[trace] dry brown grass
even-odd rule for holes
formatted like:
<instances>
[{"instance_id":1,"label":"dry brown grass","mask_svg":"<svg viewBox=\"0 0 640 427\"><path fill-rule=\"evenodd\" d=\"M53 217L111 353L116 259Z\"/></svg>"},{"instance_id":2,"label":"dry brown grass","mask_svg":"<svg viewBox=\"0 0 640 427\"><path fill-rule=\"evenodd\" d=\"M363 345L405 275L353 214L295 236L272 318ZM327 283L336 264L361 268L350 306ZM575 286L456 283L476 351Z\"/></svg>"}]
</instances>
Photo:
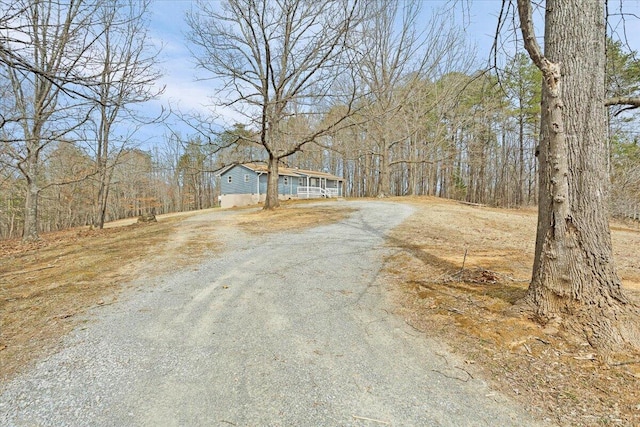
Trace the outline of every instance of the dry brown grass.
<instances>
[{"instance_id":1,"label":"dry brown grass","mask_svg":"<svg viewBox=\"0 0 640 427\"><path fill-rule=\"evenodd\" d=\"M91 230L86 227L44 234L39 242L24 244L17 240L0 241L0 379L7 379L25 367L32 361L56 347L61 337L77 324L78 315L93 307L115 302L123 284L138 278L162 273L179 266L189 265L215 249L219 243L215 238L215 225L209 221L199 222L190 218L204 212L161 215L159 222L142 225L136 224L136 219L118 221L110 224L103 230Z\"/></svg>"},{"instance_id":2,"label":"dry brown grass","mask_svg":"<svg viewBox=\"0 0 640 427\"><path fill-rule=\"evenodd\" d=\"M220 231L238 226L247 231L260 232L264 228L273 231L299 229L338 220L346 215L348 210L343 209L338 213L335 207L310 208L300 204L287 204L284 208L273 212L249 212L213 220L208 214L213 210L159 216L159 223L137 225L134 219L123 220L108 224L104 230L92 230L81 228L44 234L41 241L30 244L21 244L18 240L0 241L0 381L8 379L29 365L32 361L52 350L60 343L60 338L76 325L81 314L93 307L112 303L116 300L123 285L137 279L154 276L196 263L209 254L222 250L223 243L219 236Z\"/></svg>"},{"instance_id":3,"label":"dry brown grass","mask_svg":"<svg viewBox=\"0 0 640 427\"><path fill-rule=\"evenodd\" d=\"M432 337L445 341L475 369L481 371L501 390L519 400L535 414L562 425L585 426L616 425L640 425L640 355L620 354L616 364L608 365L598 361L590 347L567 339L563 332L509 314L511 305L525 294L533 260L536 214L535 210L507 210L473 207L433 198L407 198L401 199L416 206L419 211L394 231L389 243L400 250L388 260L385 279L392 289L392 295L408 324ZM640 232L636 226L615 223L613 227L613 240L617 263L627 291L636 297L640 275Z\"/></svg>"},{"instance_id":4,"label":"dry brown grass","mask_svg":"<svg viewBox=\"0 0 640 427\"><path fill-rule=\"evenodd\" d=\"M0 327L0 376L5 378L14 373L35 357L50 349L74 324L75 316L94 306L111 302L116 298L120 283L130 280L132 276L130 265L146 257L148 249L165 241L172 225L161 223L142 226L133 226L92 231L84 228L44 234L41 241L33 244L23 244L18 241L3 241L0 248L3 254L0 260L0 313L2 313Z\"/></svg>"},{"instance_id":5,"label":"dry brown grass","mask_svg":"<svg viewBox=\"0 0 640 427\"><path fill-rule=\"evenodd\" d=\"M311 206L304 202L284 202L280 208L273 210L260 210L248 212L241 215L238 219L237 225L244 231L253 234L263 234L280 232L285 231L294 231L336 222L345 218L354 210L344 206L337 202L333 205Z\"/></svg>"}]
</instances>

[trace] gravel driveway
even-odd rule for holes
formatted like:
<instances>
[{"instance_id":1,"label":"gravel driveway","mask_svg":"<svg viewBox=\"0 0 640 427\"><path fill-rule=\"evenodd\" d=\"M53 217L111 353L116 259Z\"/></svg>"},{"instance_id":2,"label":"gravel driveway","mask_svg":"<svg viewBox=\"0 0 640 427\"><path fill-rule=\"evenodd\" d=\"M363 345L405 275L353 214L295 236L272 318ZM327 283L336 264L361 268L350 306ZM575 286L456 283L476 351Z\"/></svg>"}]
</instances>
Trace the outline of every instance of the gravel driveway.
<instances>
[{"instance_id":1,"label":"gravel driveway","mask_svg":"<svg viewBox=\"0 0 640 427\"><path fill-rule=\"evenodd\" d=\"M439 345L430 341L392 314L377 277L384 258L392 249L384 247L384 234L412 213L409 206L385 202L342 202L359 210L342 222L300 232L253 236L229 229L228 249L198 265L155 279L153 283L124 295L117 304L94 309L87 322L68 337L62 350L39 363L32 371L2 386L0 398L0 425L5 426L462 426L510 426L537 425L525 413L480 380L471 378L461 367L465 365ZM209 214L214 222L222 212Z\"/></svg>"}]
</instances>

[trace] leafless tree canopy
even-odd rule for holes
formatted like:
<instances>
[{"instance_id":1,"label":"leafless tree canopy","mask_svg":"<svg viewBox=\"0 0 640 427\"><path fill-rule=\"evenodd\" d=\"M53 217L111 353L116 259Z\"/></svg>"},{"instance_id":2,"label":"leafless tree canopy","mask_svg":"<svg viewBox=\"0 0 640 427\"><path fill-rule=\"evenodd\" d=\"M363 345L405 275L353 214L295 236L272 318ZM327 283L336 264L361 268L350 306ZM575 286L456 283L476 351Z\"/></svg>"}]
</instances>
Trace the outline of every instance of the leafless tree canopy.
<instances>
[{"instance_id":1,"label":"leafless tree canopy","mask_svg":"<svg viewBox=\"0 0 640 427\"><path fill-rule=\"evenodd\" d=\"M42 167L53 153L70 153L74 150L59 150L63 144L75 145L81 135L87 136L86 129L94 122L96 107L100 110L98 121L112 123L126 104L141 102L152 97L150 85L158 77L151 69L154 62L153 56L144 58L144 49L140 42L142 14L136 2L86 1L59 2L54 0L31 1L2 1L1 7L6 13L0 22L0 85L4 94L1 115L0 141L2 141L2 159L10 170L9 177L15 172L24 179L24 216L23 239L28 240L38 239L40 214L37 210L41 193L49 187L80 182L96 174L95 168L74 168L74 174L47 176ZM104 127L98 137L104 141L112 130ZM122 15L122 6L132 6L129 16Z\"/></svg>"},{"instance_id":2,"label":"leafless tree canopy","mask_svg":"<svg viewBox=\"0 0 640 427\"><path fill-rule=\"evenodd\" d=\"M298 116L306 116L309 125L314 121L307 116L318 115L318 105L330 103L330 99L345 99L336 92L338 78L349 73L349 64L353 56L349 45L349 34L360 24L366 13L366 6L356 0L324 2L297 0L270 1L266 0L231 0L221 3L200 2L187 18L191 31L188 37L195 47L193 53L200 67L222 82L217 94L217 106L232 108L244 116L257 131L258 143L264 147L269 157L270 177L277 179L278 161L294 153L344 120L338 117L335 123L325 123L322 129L312 127L294 137L286 137L286 122ZM275 183L271 178L267 192L267 209L278 205ZM356 88L347 86L351 91L345 115L350 114Z\"/></svg>"},{"instance_id":3,"label":"leafless tree canopy","mask_svg":"<svg viewBox=\"0 0 640 427\"><path fill-rule=\"evenodd\" d=\"M347 197L426 194L497 206L535 205L539 195L541 108L541 72L523 50L514 0L505 0L500 20L504 46L496 51L497 76L483 66L487 53L474 51L450 16L463 13L462 23L469 23L470 1L446 1L447 8L433 11L431 2L384 0L338 0L329 2L236 0L195 2L186 20L188 31L186 43L210 88L211 112L174 111L182 120L180 127L166 123L167 135L140 147L136 132L154 118L143 118L139 106L158 95L157 51L147 33L149 2L136 0L62 1L53 0L0 0L0 167L0 236L35 238L37 232L90 224L100 227L106 221L154 210L158 213L214 206L218 197L214 171L224 165L246 161L269 162L274 177L280 164L330 172L344 177ZM612 175L611 212L636 219L640 217L637 128L636 98L640 93L638 56L625 38L624 24L632 25L636 18L626 14L624 2L608 2L610 36L607 42L606 104L610 106L607 169ZM271 191L268 206L277 206L277 194ZM531 2L532 7L541 11L545 3Z\"/></svg>"}]
</instances>

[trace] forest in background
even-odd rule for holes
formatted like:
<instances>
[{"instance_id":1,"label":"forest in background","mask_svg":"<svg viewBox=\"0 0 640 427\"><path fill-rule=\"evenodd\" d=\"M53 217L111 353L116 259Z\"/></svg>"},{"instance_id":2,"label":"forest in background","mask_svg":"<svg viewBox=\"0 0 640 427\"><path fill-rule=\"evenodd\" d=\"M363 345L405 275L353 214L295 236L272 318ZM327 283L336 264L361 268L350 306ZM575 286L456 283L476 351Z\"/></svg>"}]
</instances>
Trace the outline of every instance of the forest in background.
<instances>
[{"instance_id":1,"label":"forest in background","mask_svg":"<svg viewBox=\"0 0 640 427\"><path fill-rule=\"evenodd\" d=\"M217 200L215 170L234 162L266 160L264 148L254 142L257 130L243 123L224 129L195 124L193 135L171 130L159 140L145 143L136 140L136 131L167 117L143 118L135 107L158 97L157 53L148 46L146 20L149 3L120 0L78 2L74 9L53 1L0 2L8 13L0 21L0 110L2 117L0 160L0 238L22 237L26 218L33 214L33 199L37 200L38 233L85 225L101 227L104 222L151 212L164 213L214 207ZM362 57L352 64L361 96L342 127L322 134L285 159L287 166L326 171L346 178L346 197L368 197L396 195L431 195L496 206L515 207L537 203L537 171L536 158L540 121L540 73L525 53L518 53L497 70L474 68L473 54L457 28L441 26L416 34L415 22L405 21L399 28L379 19L371 30L389 42L369 51L384 52L380 57ZM610 107L609 165L611 180L610 205L612 215L640 218L640 152L635 111L615 106ZM640 60L622 41L608 41L607 96L632 96L640 91ZM281 137L293 141L307 136L347 108L338 98L329 103L318 103L316 111L290 112L282 124ZM398 44L398 28L415 35ZM375 86L380 69L389 80Z\"/></svg>"}]
</instances>

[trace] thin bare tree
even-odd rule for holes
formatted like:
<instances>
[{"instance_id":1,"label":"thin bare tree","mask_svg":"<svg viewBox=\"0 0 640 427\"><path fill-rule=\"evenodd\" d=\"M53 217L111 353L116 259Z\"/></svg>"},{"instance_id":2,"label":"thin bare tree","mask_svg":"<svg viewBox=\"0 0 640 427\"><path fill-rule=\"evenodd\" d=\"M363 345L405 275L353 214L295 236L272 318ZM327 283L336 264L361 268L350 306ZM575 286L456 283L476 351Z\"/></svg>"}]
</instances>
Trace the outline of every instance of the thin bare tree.
<instances>
[{"instance_id":1,"label":"thin bare tree","mask_svg":"<svg viewBox=\"0 0 640 427\"><path fill-rule=\"evenodd\" d=\"M23 240L38 240L38 199L41 188L41 159L44 152L52 142L65 140L67 136L88 120L88 111L80 105L86 99L79 96L94 80L88 65L87 53L96 39L92 32L95 12L99 2L72 1L68 3L51 0L2 0L0 7L5 13L1 37L0 62L0 72L10 83L10 101L13 113L13 120L7 120L2 128L2 142L15 162L15 166L26 181L25 214L24 219Z\"/></svg>"},{"instance_id":2,"label":"thin bare tree","mask_svg":"<svg viewBox=\"0 0 640 427\"><path fill-rule=\"evenodd\" d=\"M377 190L378 198L391 195L390 165L395 161L391 158L393 146L407 141L419 131L422 124L420 120L413 122L414 126L399 126L405 113L405 109L413 96L420 96L420 87L426 79L432 78L451 70L455 57L459 70L465 69L462 58L471 57L463 54L464 44L446 16L445 10L434 10L427 26L420 22L420 13L424 3L420 1L378 0L368 2L370 9L370 17L363 25L359 48L362 52L362 58L355 64L368 94L368 104L364 113L367 117L368 135L375 143L373 154L378 160L379 176ZM425 115L430 106L425 102ZM403 157L404 162L410 161Z\"/></svg>"},{"instance_id":3,"label":"thin bare tree","mask_svg":"<svg viewBox=\"0 0 640 427\"><path fill-rule=\"evenodd\" d=\"M96 26L99 36L92 50L93 60L98 71L99 82L94 99L95 111L94 117L95 151L97 193L94 208L93 226L102 228L105 221L110 184L114 166L126 148L130 148L132 137L144 121L132 107L150 101L162 93L165 88L155 86L161 74L156 70L158 50L153 47L147 32L147 17L151 0L111 0L101 4L97 11L97 22Z\"/></svg>"}]
</instances>

